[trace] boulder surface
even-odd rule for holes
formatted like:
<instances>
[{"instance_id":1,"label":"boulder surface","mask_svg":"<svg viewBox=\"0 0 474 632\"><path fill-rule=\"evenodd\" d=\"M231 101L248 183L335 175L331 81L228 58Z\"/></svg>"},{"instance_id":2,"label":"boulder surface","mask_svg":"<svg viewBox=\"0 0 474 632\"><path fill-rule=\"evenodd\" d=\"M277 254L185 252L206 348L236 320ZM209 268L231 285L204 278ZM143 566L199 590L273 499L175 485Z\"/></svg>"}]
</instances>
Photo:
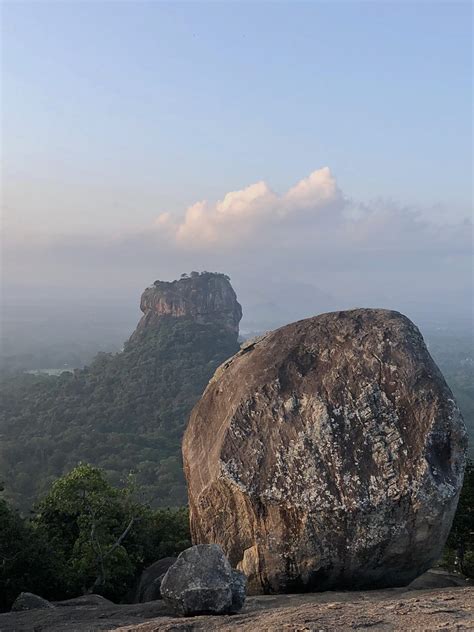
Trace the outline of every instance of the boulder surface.
<instances>
[{"instance_id":1,"label":"boulder surface","mask_svg":"<svg viewBox=\"0 0 474 632\"><path fill-rule=\"evenodd\" d=\"M165 557L167 558L162 558L143 570L134 596L133 603L142 603L161 599L161 583L164 576L168 569L176 562L177 558L175 557Z\"/></svg>"},{"instance_id":2,"label":"boulder surface","mask_svg":"<svg viewBox=\"0 0 474 632\"><path fill-rule=\"evenodd\" d=\"M320 315L285 326L248 344L217 371L191 415L182 446L189 495L192 539L196 543L217 542L233 564L247 575L250 594L343 588L364 589L406 585L425 571L438 559L448 534L461 489L467 440L464 425L451 391L428 352L421 335L411 321L396 311L362 309Z\"/></svg>"},{"instance_id":3,"label":"boulder surface","mask_svg":"<svg viewBox=\"0 0 474 632\"><path fill-rule=\"evenodd\" d=\"M245 598L246 578L242 572L233 570L220 547L214 544L193 546L187 549L180 554L176 562L169 568L161 582L161 595L165 602L177 614L188 616L204 614L233 614L242 608Z\"/></svg>"},{"instance_id":4,"label":"boulder surface","mask_svg":"<svg viewBox=\"0 0 474 632\"><path fill-rule=\"evenodd\" d=\"M16 612L37 609L47 609L56 607L52 603L45 599L39 596L29 592L21 592L14 602L11 608L11 612Z\"/></svg>"}]
</instances>

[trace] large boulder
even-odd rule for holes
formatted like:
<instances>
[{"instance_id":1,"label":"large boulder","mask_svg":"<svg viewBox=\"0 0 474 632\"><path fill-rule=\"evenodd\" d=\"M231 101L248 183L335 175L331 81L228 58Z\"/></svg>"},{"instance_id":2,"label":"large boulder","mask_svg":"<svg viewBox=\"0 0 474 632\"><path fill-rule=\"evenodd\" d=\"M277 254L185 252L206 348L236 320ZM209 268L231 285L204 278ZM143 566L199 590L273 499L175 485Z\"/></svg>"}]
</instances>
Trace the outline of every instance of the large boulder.
<instances>
[{"instance_id":1,"label":"large boulder","mask_svg":"<svg viewBox=\"0 0 474 632\"><path fill-rule=\"evenodd\" d=\"M174 612L180 615L189 616L204 614L231 614L239 611L242 607L245 600L246 582L245 575L240 571L232 569L221 548L214 544L193 546L182 552L175 563L168 570L161 582L161 594L166 604L170 606Z\"/></svg>"},{"instance_id":2,"label":"large boulder","mask_svg":"<svg viewBox=\"0 0 474 632\"><path fill-rule=\"evenodd\" d=\"M399 312L372 308L325 314L287 325L246 345L240 352L220 367L192 412L182 447L189 494L192 539L196 543L216 542L221 545L231 563L248 575L250 593L349 588L355 589L406 585L434 564L448 535L461 488L465 461L466 435L460 412L443 377L428 352L418 328Z\"/></svg>"},{"instance_id":3,"label":"large boulder","mask_svg":"<svg viewBox=\"0 0 474 632\"><path fill-rule=\"evenodd\" d=\"M32 593L28 592L21 592L14 602L11 608L12 612L16 612L37 609L50 609L55 607L52 603L41 597Z\"/></svg>"}]
</instances>

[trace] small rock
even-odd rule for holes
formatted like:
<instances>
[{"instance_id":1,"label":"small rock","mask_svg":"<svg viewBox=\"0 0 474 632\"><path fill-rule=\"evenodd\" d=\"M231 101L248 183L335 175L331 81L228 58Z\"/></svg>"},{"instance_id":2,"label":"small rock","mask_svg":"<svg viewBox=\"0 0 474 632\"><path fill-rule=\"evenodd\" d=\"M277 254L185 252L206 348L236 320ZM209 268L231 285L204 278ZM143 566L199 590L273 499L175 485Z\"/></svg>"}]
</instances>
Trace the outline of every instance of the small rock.
<instances>
[{"instance_id":1,"label":"small rock","mask_svg":"<svg viewBox=\"0 0 474 632\"><path fill-rule=\"evenodd\" d=\"M240 610L245 600L246 586L246 577L242 572L233 570L230 565L221 548L215 544L192 546L181 553L175 563L168 569L161 583L161 594L166 604L170 606L175 613L186 616L205 614L231 614Z\"/></svg>"},{"instance_id":2,"label":"small rock","mask_svg":"<svg viewBox=\"0 0 474 632\"><path fill-rule=\"evenodd\" d=\"M430 569L410 583L408 587L409 590L416 590L427 589L444 588L469 585L469 580L461 575L438 569Z\"/></svg>"},{"instance_id":3,"label":"small rock","mask_svg":"<svg viewBox=\"0 0 474 632\"><path fill-rule=\"evenodd\" d=\"M107 599L101 595L95 594L86 594L78 597L60 601L55 601L53 605L60 607L67 607L71 606L80 607L88 607L95 606L100 607L104 606L113 605L113 602Z\"/></svg>"},{"instance_id":4,"label":"small rock","mask_svg":"<svg viewBox=\"0 0 474 632\"><path fill-rule=\"evenodd\" d=\"M52 603L41 597L32 593L28 592L22 592L17 598L14 602L11 609L13 612L30 610L37 609L46 609L55 607Z\"/></svg>"}]
</instances>

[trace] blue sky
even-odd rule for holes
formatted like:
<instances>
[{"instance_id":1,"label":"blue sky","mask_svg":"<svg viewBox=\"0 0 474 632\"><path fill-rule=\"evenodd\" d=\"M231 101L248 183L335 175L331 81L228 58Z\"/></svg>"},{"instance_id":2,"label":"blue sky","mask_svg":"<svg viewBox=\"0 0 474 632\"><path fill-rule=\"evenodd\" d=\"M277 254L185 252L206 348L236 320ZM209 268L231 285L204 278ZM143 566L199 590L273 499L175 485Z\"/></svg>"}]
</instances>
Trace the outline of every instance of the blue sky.
<instances>
[{"instance_id":1,"label":"blue sky","mask_svg":"<svg viewBox=\"0 0 474 632\"><path fill-rule=\"evenodd\" d=\"M198 199L217 197L261 179L280 191L318 167L329 166L346 194L361 199L383 196L426 207L443 203L453 213L469 213L471 189L471 6L467 3L207 3L112 2L14 3L3 5L3 112L6 173L19 188L28 185L47 197L49 209L13 203L13 208L25 220L54 223L65 230L87 229L86 224L108 227L112 216L119 227L139 220L148 221L159 211L177 211ZM86 205L82 219L67 211L68 190L76 198L85 188L99 193L114 188L126 203L107 195L101 212Z\"/></svg>"},{"instance_id":2,"label":"blue sky","mask_svg":"<svg viewBox=\"0 0 474 632\"><path fill-rule=\"evenodd\" d=\"M471 241L472 195L472 4L441 2L233 2L66 2L4 2L2 22L3 223L9 245L3 259L10 282L64 285L72 273L85 288L95 285L140 287L158 277L167 278L189 269L219 269L232 273L237 286L272 286L270 302L286 291L296 277L320 296L332 295L331 306L376 304L397 307L418 300L430 311L436 301L455 305L472 303ZM311 270L325 268L315 283Z\"/></svg>"}]
</instances>

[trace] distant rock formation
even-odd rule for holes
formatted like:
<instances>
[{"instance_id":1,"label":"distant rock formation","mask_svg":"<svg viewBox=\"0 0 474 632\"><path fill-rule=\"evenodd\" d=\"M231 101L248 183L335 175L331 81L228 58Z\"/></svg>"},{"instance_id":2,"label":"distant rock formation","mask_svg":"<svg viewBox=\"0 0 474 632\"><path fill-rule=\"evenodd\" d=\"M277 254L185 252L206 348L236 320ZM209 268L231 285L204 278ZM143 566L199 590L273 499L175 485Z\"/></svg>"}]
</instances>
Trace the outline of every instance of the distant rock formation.
<instances>
[{"instance_id":1,"label":"distant rock formation","mask_svg":"<svg viewBox=\"0 0 474 632\"><path fill-rule=\"evenodd\" d=\"M134 336L139 336L141 332L157 325L162 317L169 316L178 318L185 317L189 318L200 324L219 324L237 334L239 330L239 323L242 317L242 309L237 300L235 292L230 283L229 277L221 273L193 272L189 275L184 275L179 279L171 282L155 281L153 285L144 291L141 297L140 308L144 315L138 325Z\"/></svg>"},{"instance_id":2,"label":"distant rock formation","mask_svg":"<svg viewBox=\"0 0 474 632\"><path fill-rule=\"evenodd\" d=\"M60 476L80 461L91 462L113 474L117 480L127 476L133 464L138 465L136 482L155 506L179 506L187 503L186 487L181 465L181 439L191 411L218 366L239 350L238 329L242 311L228 277L222 274L193 273L188 277L170 283L158 281L144 292L141 305L145 314L121 353L99 354L89 366L61 378L35 381L35 388L20 374L7 383L0 394L0 434L1 438L0 481L6 480L8 496L26 514L47 487L52 476ZM37 436L41 436L51 458L45 460L37 447ZM18 449L25 457L23 461L17 457ZM18 424L11 424L12 414ZM69 376L75 385L71 390ZM27 477L28 485L20 483ZM77 437L72 443L68 437Z\"/></svg>"},{"instance_id":3,"label":"distant rock formation","mask_svg":"<svg viewBox=\"0 0 474 632\"><path fill-rule=\"evenodd\" d=\"M418 329L405 317L394 311L362 309L331 313L290 324L249 343L219 368L192 413L182 445L188 487L193 543L219 543L232 564L247 574L250 593L333 589L338 587L356 589L405 585L429 568L440 554L448 534L461 489L465 459L466 435L462 418L448 386L428 352Z\"/></svg>"}]
</instances>

